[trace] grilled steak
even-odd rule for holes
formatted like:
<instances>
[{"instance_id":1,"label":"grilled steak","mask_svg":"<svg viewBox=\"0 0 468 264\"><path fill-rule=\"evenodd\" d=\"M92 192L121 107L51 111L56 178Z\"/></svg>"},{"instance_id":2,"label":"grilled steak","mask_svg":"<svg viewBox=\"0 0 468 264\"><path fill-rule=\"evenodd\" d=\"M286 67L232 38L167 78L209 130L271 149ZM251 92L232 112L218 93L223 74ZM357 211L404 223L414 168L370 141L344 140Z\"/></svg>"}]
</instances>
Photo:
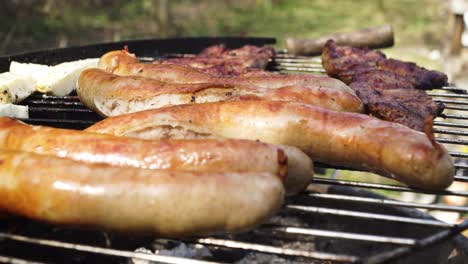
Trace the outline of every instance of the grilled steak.
<instances>
[{"instance_id":1,"label":"grilled steak","mask_svg":"<svg viewBox=\"0 0 468 264\"><path fill-rule=\"evenodd\" d=\"M197 55L188 57L173 58L156 61L153 63L176 64L193 67L212 75L220 77L237 76L253 72L255 73L260 71L266 67L270 59L276 54L272 47L259 47L250 45L246 45L238 49L228 50L222 45L216 45L207 48Z\"/></svg>"},{"instance_id":2,"label":"grilled steak","mask_svg":"<svg viewBox=\"0 0 468 264\"><path fill-rule=\"evenodd\" d=\"M377 67L380 69L393 72L408 79L412 83L416 89L421 89L428 90L442 87L448 85L448 79L446 74L440 72L428 70L422 67L417 66L415 63L401 61L393 59L387 59L383 60L379 60L377 63Z\"/></svg>"},{"instance_id":3,"label":"grilled steak","mask_svg":"<svg viewBox=\"0 0 468 264\"><path fill-rule=\"evenodd\" d=\"M340 47L332 40L326 42L322 56L323 65L326 71L330 76L339 78L344 82L348 84L352 82L352 77L361 73L376 70L383 70L395 73L408 79L416 89L432 89L441 87L447 85L447 76L441 72L428 70L413 63L392 59L387 59L385 55L379 51L370 50L366 48Z\"/></svg>"},{"instance_id":4,"label":"grilled steak","mask_svg":"<svg viewBox=\"0 0 468 264\"><path fill-rule=\"evenodd\" d=\"M428 119L432 120L443 111L444 107L442 103L435 103L423 90L414 89L411 83L406 79L394 73L381 70L375 70L355 76L349 87L354 90L365 106L366 112L383 120L392 121L404 124L416 130L424 131L425 125Z\"/></svg>"},{"instance_id":5,"label":"grilled steak","mask_svg":"<svg viewBox=\"0 0 468 264\"><path fill-rule=\"evenodd\" d=\"M444 107L443 103L435 103L422 89L431 89L440 87L447 84L447 76L441 72L427 70L412 63L387 58L383 52L349 47L338 47L332 39L326 43L322 56L323 66L329 75L338 78L349 85L363 102L367 113L384 120L397 122L420 131L425 131L428 121L433 119L443 111Z\"/></svg>"},{"instance_id":6,"label":"grilled steak","mask_svg":"<svg viewBox=\"0 0 468 264\"><path fill-rule=\"evenodd\" d=\"M355 71L365 71L376 67L377 61L387 58L381 51L375 51L364 48L342 47L338 47L333 40L328 40L324 47L322 55L322 63L328 75L338 78L348 84L349 84Z\"/></svg>"}]
</instances>

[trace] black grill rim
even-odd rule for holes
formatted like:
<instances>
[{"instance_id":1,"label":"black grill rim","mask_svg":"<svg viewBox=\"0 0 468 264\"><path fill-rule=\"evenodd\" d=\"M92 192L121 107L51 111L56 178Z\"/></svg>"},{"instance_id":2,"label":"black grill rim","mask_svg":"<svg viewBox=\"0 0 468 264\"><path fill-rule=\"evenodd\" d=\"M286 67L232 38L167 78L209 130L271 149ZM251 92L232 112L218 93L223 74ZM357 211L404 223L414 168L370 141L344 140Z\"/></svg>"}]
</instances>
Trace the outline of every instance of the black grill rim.
<instances>
[{"instance_id":1,"label":"black grill rim","mask_svg":"<svg viewBox=\"0 0 468 264\"><path fill-rule=\"evenodd\" d=\"M206 47L212 45L224 44L228 48L237 48L247 44L254 45L269 45L277 43L275 38L241 37L186 37L184 38L154 39L132 40L94 44L88 45L42 50L4 56L0 57L0 72L8 71L11 61L34 63L53 65L61 62L70 61L88 58L98 58L107 51L122 49L127 46L130 52L136 52L137 56L157 57L169 53L197 53Z\"/></svg>"}]
</instances>

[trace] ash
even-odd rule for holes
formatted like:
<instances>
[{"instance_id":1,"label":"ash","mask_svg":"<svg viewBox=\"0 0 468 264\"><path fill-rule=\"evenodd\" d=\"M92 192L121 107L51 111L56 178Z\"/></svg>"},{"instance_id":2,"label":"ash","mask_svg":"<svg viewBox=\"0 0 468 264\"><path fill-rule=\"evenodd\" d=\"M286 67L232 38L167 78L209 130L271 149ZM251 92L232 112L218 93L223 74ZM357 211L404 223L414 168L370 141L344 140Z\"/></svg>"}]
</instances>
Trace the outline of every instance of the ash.
<instances>
[{"instance_id":1,"label":"ash","mask_svg":"<svg viewBox=\"0 0 468 264\"><path fill-rule=\"evenodd\" d=\"M224 261L230 263L242 264L253 263L264 264L271 263L275 264L312 263L329 263L327 262L310 260L299 257L290 258L279 255L250 251L239 249L231 249L206 246L196 243L184 243L176 240L166 239L156 239L150 244L135 251L138 252L168 256L199 260L216 261ZM240 234L225 234L220 238L235 241L244 241L248 243L261 244L298 250L311 251L315 251L315 239L302 239L298 241L296 236L291 239L286 239L278 234L273 237L270 235L274 232L265 227L264 233L258 230ZM301 218L293 215L286 216L274 216L267 223L281 226L296 226L300 227L306 225ZM132 264L149 264L152 262L132 259Z\"/></svg>"},{"instance_id":2,"label":"ash","mask_svg":"<svg viewBox=\"0 0 468 264\"><path fill-rule=\"evenodd\" d=\"M211 257L212 257L212 255L209 249L204 246L200 245L193 245L184 243L180 243L179 245L169 250L170 249L163 249L156 252L157 254L167 256L181 257L185 258L200 259L205 259Z\"/></svg>"},{"instance_id":3,"label":"ash","mask_svg":"<svg viewBox=\"0 0 468 264\"><path fill-rule=\"evenodd\" d=\"M244 258L234 263L239 264L248 264L252 263L263 264L270 264L268 263L275 264L295 264L300 263L302 262L293 261L285 259L275 255L272 255L260 253L249 253Z\"/></svg>"},{"instance_id":4,"label":"ash","mask_svg":"<svg viewBox=\"0 0 468 264\"><path fill-rule=\"evenodd\" d=\"M212 257L212 255L208 248L201 245L196 245L181 243L180 244L170 249L157 249L153 252L152 250L142 247L135 250L135 252L148 254L168 256L184 258L193 259L206 259ZM153 263L152 261L142 260L133 258L130 262L132 264L149 264ZM155 248L159 248L156 245Z\"/></svg>"}]
</instances>

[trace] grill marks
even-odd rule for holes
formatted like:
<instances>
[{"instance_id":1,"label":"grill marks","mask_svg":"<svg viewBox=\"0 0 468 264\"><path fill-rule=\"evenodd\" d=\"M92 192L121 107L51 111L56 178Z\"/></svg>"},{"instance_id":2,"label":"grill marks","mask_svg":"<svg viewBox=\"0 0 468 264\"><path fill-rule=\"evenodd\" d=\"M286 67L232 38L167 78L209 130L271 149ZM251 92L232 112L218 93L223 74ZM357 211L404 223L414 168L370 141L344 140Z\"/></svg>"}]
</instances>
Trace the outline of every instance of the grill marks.
<instances>
[{"instance_id":1,"label":"grill marks","mask_svg":"<svg viewBox=\"0 0 468 264\"><path fill-rule=\"evenodd\" d=\"M138 130L128 134L129 137L132 137L146 139L152 139L156 138L163 139L212 139L221 138L212 134L189 129L183 126L165 125L159 125L157 126L153 126L144 129Z\"/></svg>"},{"instance_id":2,"label":"grill marks","mask_svg":"<svg viewBox=\"0 0 468 264\"><path fill-rule=\"evenodd\" d=\"M424 91L420 90L412 89L408 82L402 77L392 72L387 72L383 74L379 71L364 73L356 76L350 86L364 103L366 112L379 118L385 120L397 122L403 124L420 131L424 131L424 127L425 121L428 117L432 119L443 111L444 107L442 103L435 103Z\"/></svg>"},{"instance_id":3,"label":"grill marks","mask_svg":"<svg viewBox=\"0 0 468 264\"><path fill-rule=\"evenodd\" d=\"M444 104L434 102L422 89L432 89L447 85L447 76L441 72L427 70L412 63L386 58L382 52L348 47L338 47L334 41L330 40L326 44L322 57L323 65L327 73L331 76L336 77L350 85L364 104L367 113L384 120L400 123L417 130L424 131L427 120L432 120L444 111Z\"/></svg>"}]
</instances>

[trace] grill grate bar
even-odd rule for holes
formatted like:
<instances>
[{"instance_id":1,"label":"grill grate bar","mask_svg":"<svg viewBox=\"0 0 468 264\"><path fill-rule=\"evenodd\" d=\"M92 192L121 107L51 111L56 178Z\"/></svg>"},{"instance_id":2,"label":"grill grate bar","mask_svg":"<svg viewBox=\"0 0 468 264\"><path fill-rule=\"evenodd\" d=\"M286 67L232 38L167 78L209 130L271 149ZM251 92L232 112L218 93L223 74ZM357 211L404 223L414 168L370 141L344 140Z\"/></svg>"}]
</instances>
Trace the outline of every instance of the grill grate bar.
<instances>
[{"instance_id":1,"label":"grill grate bar","mask_svg":"<svg viewBox=\"0 0 468 264\"><path fill-rule=\"evenodd\" d=\"M456 168L457 169L468 169L468 164L460 163L456 163L454 164Z\"/></svg>"},{"instance_id":2,"label":"grill grate bar","mask_svg":"<svg viewBox=\"0 0 468 264\"><path fill-rule=\"evenodd\" d=\"M463 128L468 128L468 124L456 123L447 122L439 121L435 120L433 124L435 126L444 126L448 127Z\"/></svg>"},{"instance_id":3,"label":"grill grate bar","mask_svg":"<svg viewBox=\"0 0 468 264\"><path fill-rule=\"evenodd\" d=\"M442 99L434 99L435 102L439 102L447 104L465 105L468 105L468 103L463 101L452 100Z\"/></svg>"},{"instance_id":4,"label":"grill grate bar","mask_svg":"<svg viewBox=\"0 0 468 264\"><path fill-rule=\"evenodd\" d=\"M311 193L307 195L316 198L330 199L332 200L347 201L361 203L372 204L376 204L388 206L398 206L402 207L415 208L435 210L449 211L460 212L464 212L468 213L468 207L462 206L450 206L442 204L426 204L410 202L404 202L395 200L371 198L345 195L335 194Z\"/></svg>"},{"instance_id":5,"label":"grill grate bar","mask_svg":"<svg viewBox=\"0 0 468 264\"><path fill-rule=\"evenodd\" d=\"M288 66L303 65L307 67L315 68L319 69L324 70L321 63L316 61L301 59L303 60L297 60L284 58L280 58L278 59L274 59L274 66Z\"/></svg>"},{"instance_id":6,"label":"grill grate bar","mask_svg":"<svg viewBox=\"0 0 468 264\"><path fill-rule=\"evenodd\" d=\"M444 222L433 220L422 219L389 215L373 213L368 213L359 211L355 211L338 209L318 207L313 206L291 205L287 205L286 208L298 211L313 213L335 215L352 217L359 218L376 220L380 220L413 224L431 226L446 227L452 227L453 225Z\"/></svg>"},{"instance_id":7,"label":"grill grate bar","mask_svg":"<svg viewBox=\"0 0 468 264\"><path fill-rule=\"evenodd\" d=\"M210 238L202 238L197 240L197 243L204 245L220 246L223 247L240 249L260 252L265 253L276 254L288 256L304 257L308 258L326 260L330 260L340 262L349 262L354 263L359 261L358 257L347 255L335 254L320 252L313 252L277 247L266 245L249 243L229 240Z\"/></svg>"},{"instance_id":8,"label":"grill grate bar","mask_svg":"<svg viewBox=\"0 0 468 264\"><path fill-rule=\"evenodd\" d=\"M449 94L445 93L443 94L439 93L427 92L428 95L434 97L439 97L456 98L464 98L464 99L468 98L468 94Z\"/></svg>"},{"instance_id":9,"label":"grill grate bar","mask_svg":"<svg viewBox=\"0 0 468 264\"><path fill-rule=\"evenodd\" d=\"M445 109L452 110L467 111L468 111L468 107L464 106L455 106L445 105Z\"/></svg>"},{"instance_id":10,"label":"grill grate bar","mask_svg":"<svg viewBox=\"0 0 468 264\"><path fill-rule=\"evenodd\" d=\"M173 58L192 58L197 56L197 54L193 53L167 53L163 55L158 57L137 57L140 59L144 59L152 61L160 59Z\"/></svg>"},{"instance_id":11,"label":"grill grate bar","mask_svg":"<svg viewBox=\"0 0 468 264\"><path fill-rule=\"evenodd\" d=\"M331 169L338 170L357 171L356 169L344 167L339 167L333 166L326 164L318 162L315 162L314 164L316 168ZM468 164L466 164L461 161L462 163L455 163L454 165L456 169L468 169ZM466 177L460 176L456 176L453 178L457 181L468 181L468 178ZM323 178L321 179L325 179L327 178Z\"/></svg>"},{"instance_id":12,"label":"grill grate bar","mask_svg":"<svg viewBox=\"0 0 468 264\"><path fill-rule=\"evenodd\" d=\"M464 182L468 182L468 177L466 176L456 175L455 177L454 175L454 180L457 181ZM463 165L466 166L462 168L468 168L468 166L467 165ZM458 167L457 164L456 167Z\"/></svg>"},{"instance_id":13,"label":"grill grate bar","mask_svg":"<svg viewBox=\"0 0 468 264\"><path fill-rule=\"evenodd\" d=\"M468 153L456 152L449 151L449 154L453 157L468 158Z\"/></svg>"},{"instance_id":14,"label":"grill grate bar","mask_svg":"<svg viewBox=\"0 0 468 264\"><path fill-rule=\"evenodd\" d=\"M59 96L49 95L36 92L37 93L33 93L27 100L36 99L44 99L61 100L63 101L68 100L79 100L78 96L77 95Z\"/></svg>"},{"instance_id":15,"label":"grill grate bar","mask_svg":"<svg viewBox=\"0 0 468 264\"><path fill-rule=\"evenodd\" d=\"M447 129L433 128L433 132L441 134L457 135L462 136L468 136L468 131L460 131ZM437 140L439 140L438 138Z\"/></svg>"},{"instance_id":16,"label":"grill grate bar","mask_svg":"<svg viewBox=\"0 0 468 264\"><path fill-rule=\"evenodd\" d=\"M28 100L28 104L30 108L33 105L62 105L66 106L85 107L80 101L70 100L64 100L46 101L38 99L31 99L33 100Z\"/></svg>"},{"instance_id":17,"label":"grill grate bar","mask_svg":"<svg viewBox=\"0 0 468 264\"><path fill-rule=\"evenodd\" d=\"M95 112L89 109L85 108L67 108L49 107L29 107L29 111L32 112L73 112L88 113L92 113L94 114Z\"/></svg>"},{"instance_id":18,"label":"grill grate bar","mask_svg":"<svg viewBox=\"0 0 468 264\"><path fill-rule=\"evenodd\" d=\"M319 64L315 65L308 62L295 62L283 61L277 66L284 67L298 67L308 69L316 69L320 71L324 71L323 67Z\"/></svg>"},{"instance_id":19,"label":"grill grate bar","mask_svg":"<svg viewBox=\"0 0 468 264\"><path fill-rule=\"evenodd\" d=\"M325 70L319 68L311 67L304 67L290 66L286 66L278 65L273 67L273 70L284 71L297 71L306 72L317 73L321 73L319 74L325 73Z\"/></svg>"},{"instance_id":20,"label":"grill grate bar","mask_svg":"<svg viewBox=\"0 0 468 264\"><path fill-rule=\"evenodd\" d=\"M390 237L386 236L366 235L355 233L341 232L324 230L303 228L295 227L282 227L280 228L275 228L274 231L278 231L293 234L316 236L332 238L344 239L355 240L384 243L406 245L414 245L416 242L416 240L410 238Z\"/></svg>"},{"instance_id":21,"label":"grill grate bar","mask_svg":"<svg viewBox=\"0 0 468 264\"><path fill-rule=\"evenodd\" d=\"M429 194L440 195L444 195L461 196L468 197L468 192L464 191L451 191L447 190L441 191L433 191L417 189L410 188L402 186L385 184L380 184L354 181L329 179L321 177L315 177L313 180L314 183L327 184L346 186L366 188L375 189L387 190L391 191L410 192Z\"/></svg>"},{"instance_id":22,"label":"grill grate bar","mask_svg":"<svg viewBox=\"0 0 468 264\"><path fill-rule=\"evenodd\" d=\"M464 120L468 119L468 116L467 115L463 115L449 114L442 114L441 116L445 118L461 119L466 119Z\"/></svg>"},{"instance_id":23,"label":"grill grate bar","mask_svg":"<svg viewBox=\"0 0 468 264\"><path fill-rule=\"evenodd\" d=\"M16 258L5 256L1 256L0 254L0 263L20 264L45 264L42 262L32 261Z\"/></svg>"},{"instance_id":24,"label":"grill grate bar","mask_svg":"<svg viewBox=\"0 0 468 264\"><path fill-rule=\"evenodd\" d=\"M18 235L5 233L0 233L0 238L5 239L32 244L72 250L111 256L131 258L165 263L178 264L186 264L193 263L197 264L208 263L218 263L216 262L211 262L189 259L176 257L151 254L121 250L112 249L100 247L58 241L52 240L41 239Z\"/></svg>"},{"instance_id":25,"label":"grill grate bar","mask_svg":"<svg viewBox=\"0 0 468 264\"><path fill-rule=\"evenodd\" d=\"M56 119L36 118L28 118L30 119L19 118L19 120L29 123L51 123L64 124L77 125L75 124L82 125L91 125L95 123L95 121L83 120L62 119Z\"/></svg>"},{"instance_id":26,"label":"grill grate bar","mask_svg":"<svg viewBox=\"0 0 468 264\"><path fill-rule=\"evenodd\" d=\"M449 91L451 92L465 94L467 93L467 90L465 89L460 88L452 86L446 86L439 89L440 90Z\"/></svg>"},{"instance_id":27,"label":"grill grate bar","mask_svg":"<svg viewBox=\"0 0 468 264\"><path fill-rule=\"evenodd\" d=\"M148 62L150 63L159 60L164 59L161 57L142 57L138 56L137 59L143 62ZM195 57L195 55L193 54L186 54L177 56L177 54L173 54L175 55L171 57ZM169 56L164 56L167 57Z\"/></svg>"},{"instance_id":28,"label":"grill grate bar","mask_svg":"<svg viewBox=\"0 0 468 264\"><path fill-rule=\"evenodd\" d=\"M315 163L314 163L316 168L330 169L339 170L357 171L359 171L351 168L347 168L343 167L339 168L325 164L317 162ZM454 163L455 168L458 169L468 169L468 164L463 163L463 161L459 161L462 163ZM455 181L460 181L464 182L468 181L468 177L458 175L453 177ZM317 177L315 178L319 178L321 177ZM321 178L324 179L326 178Z\"/></svg>"},{"instance_id":29,"label":"grill grate bar","mask_svg":"<svg viewBox=\"0 0 468 264\"><path fill-rule=\"evenodd\" d=\"M364 259L362 263L367 264L376 264L390 261L396 259L414 252L418 250L421 250L435 244L454 236L460 233L468 228L468 220L466 220L458 225L456 225L452 228L447 230L443 230L435 234L420 240L413 246L408 246L399 248L381 253Z\"/></svg>"},{"instance_id":30,"label":"grill grate bar","mask_svg":"<svg viewBox=\"0 0 468 264\"><path fill-rule=\"evenodd\" d=\"M307 61L320 63L322 62L321 57L316 57L304 56L294 55L286 53L277 53L274 59L275 61L278 59L292 59L295 61Z\"/></svg>"},{"instance_id":31,"label":"grill grate bar","mask_svg":"<svg viewBox=\"0 0 468 264\"><path fill-rule=\"evenodd\" d=\"M451 144L464 145L468 145L468 140L460 139L443 138L437 138L436 140L441 143Z\"/></svg>"}]
</instances>

